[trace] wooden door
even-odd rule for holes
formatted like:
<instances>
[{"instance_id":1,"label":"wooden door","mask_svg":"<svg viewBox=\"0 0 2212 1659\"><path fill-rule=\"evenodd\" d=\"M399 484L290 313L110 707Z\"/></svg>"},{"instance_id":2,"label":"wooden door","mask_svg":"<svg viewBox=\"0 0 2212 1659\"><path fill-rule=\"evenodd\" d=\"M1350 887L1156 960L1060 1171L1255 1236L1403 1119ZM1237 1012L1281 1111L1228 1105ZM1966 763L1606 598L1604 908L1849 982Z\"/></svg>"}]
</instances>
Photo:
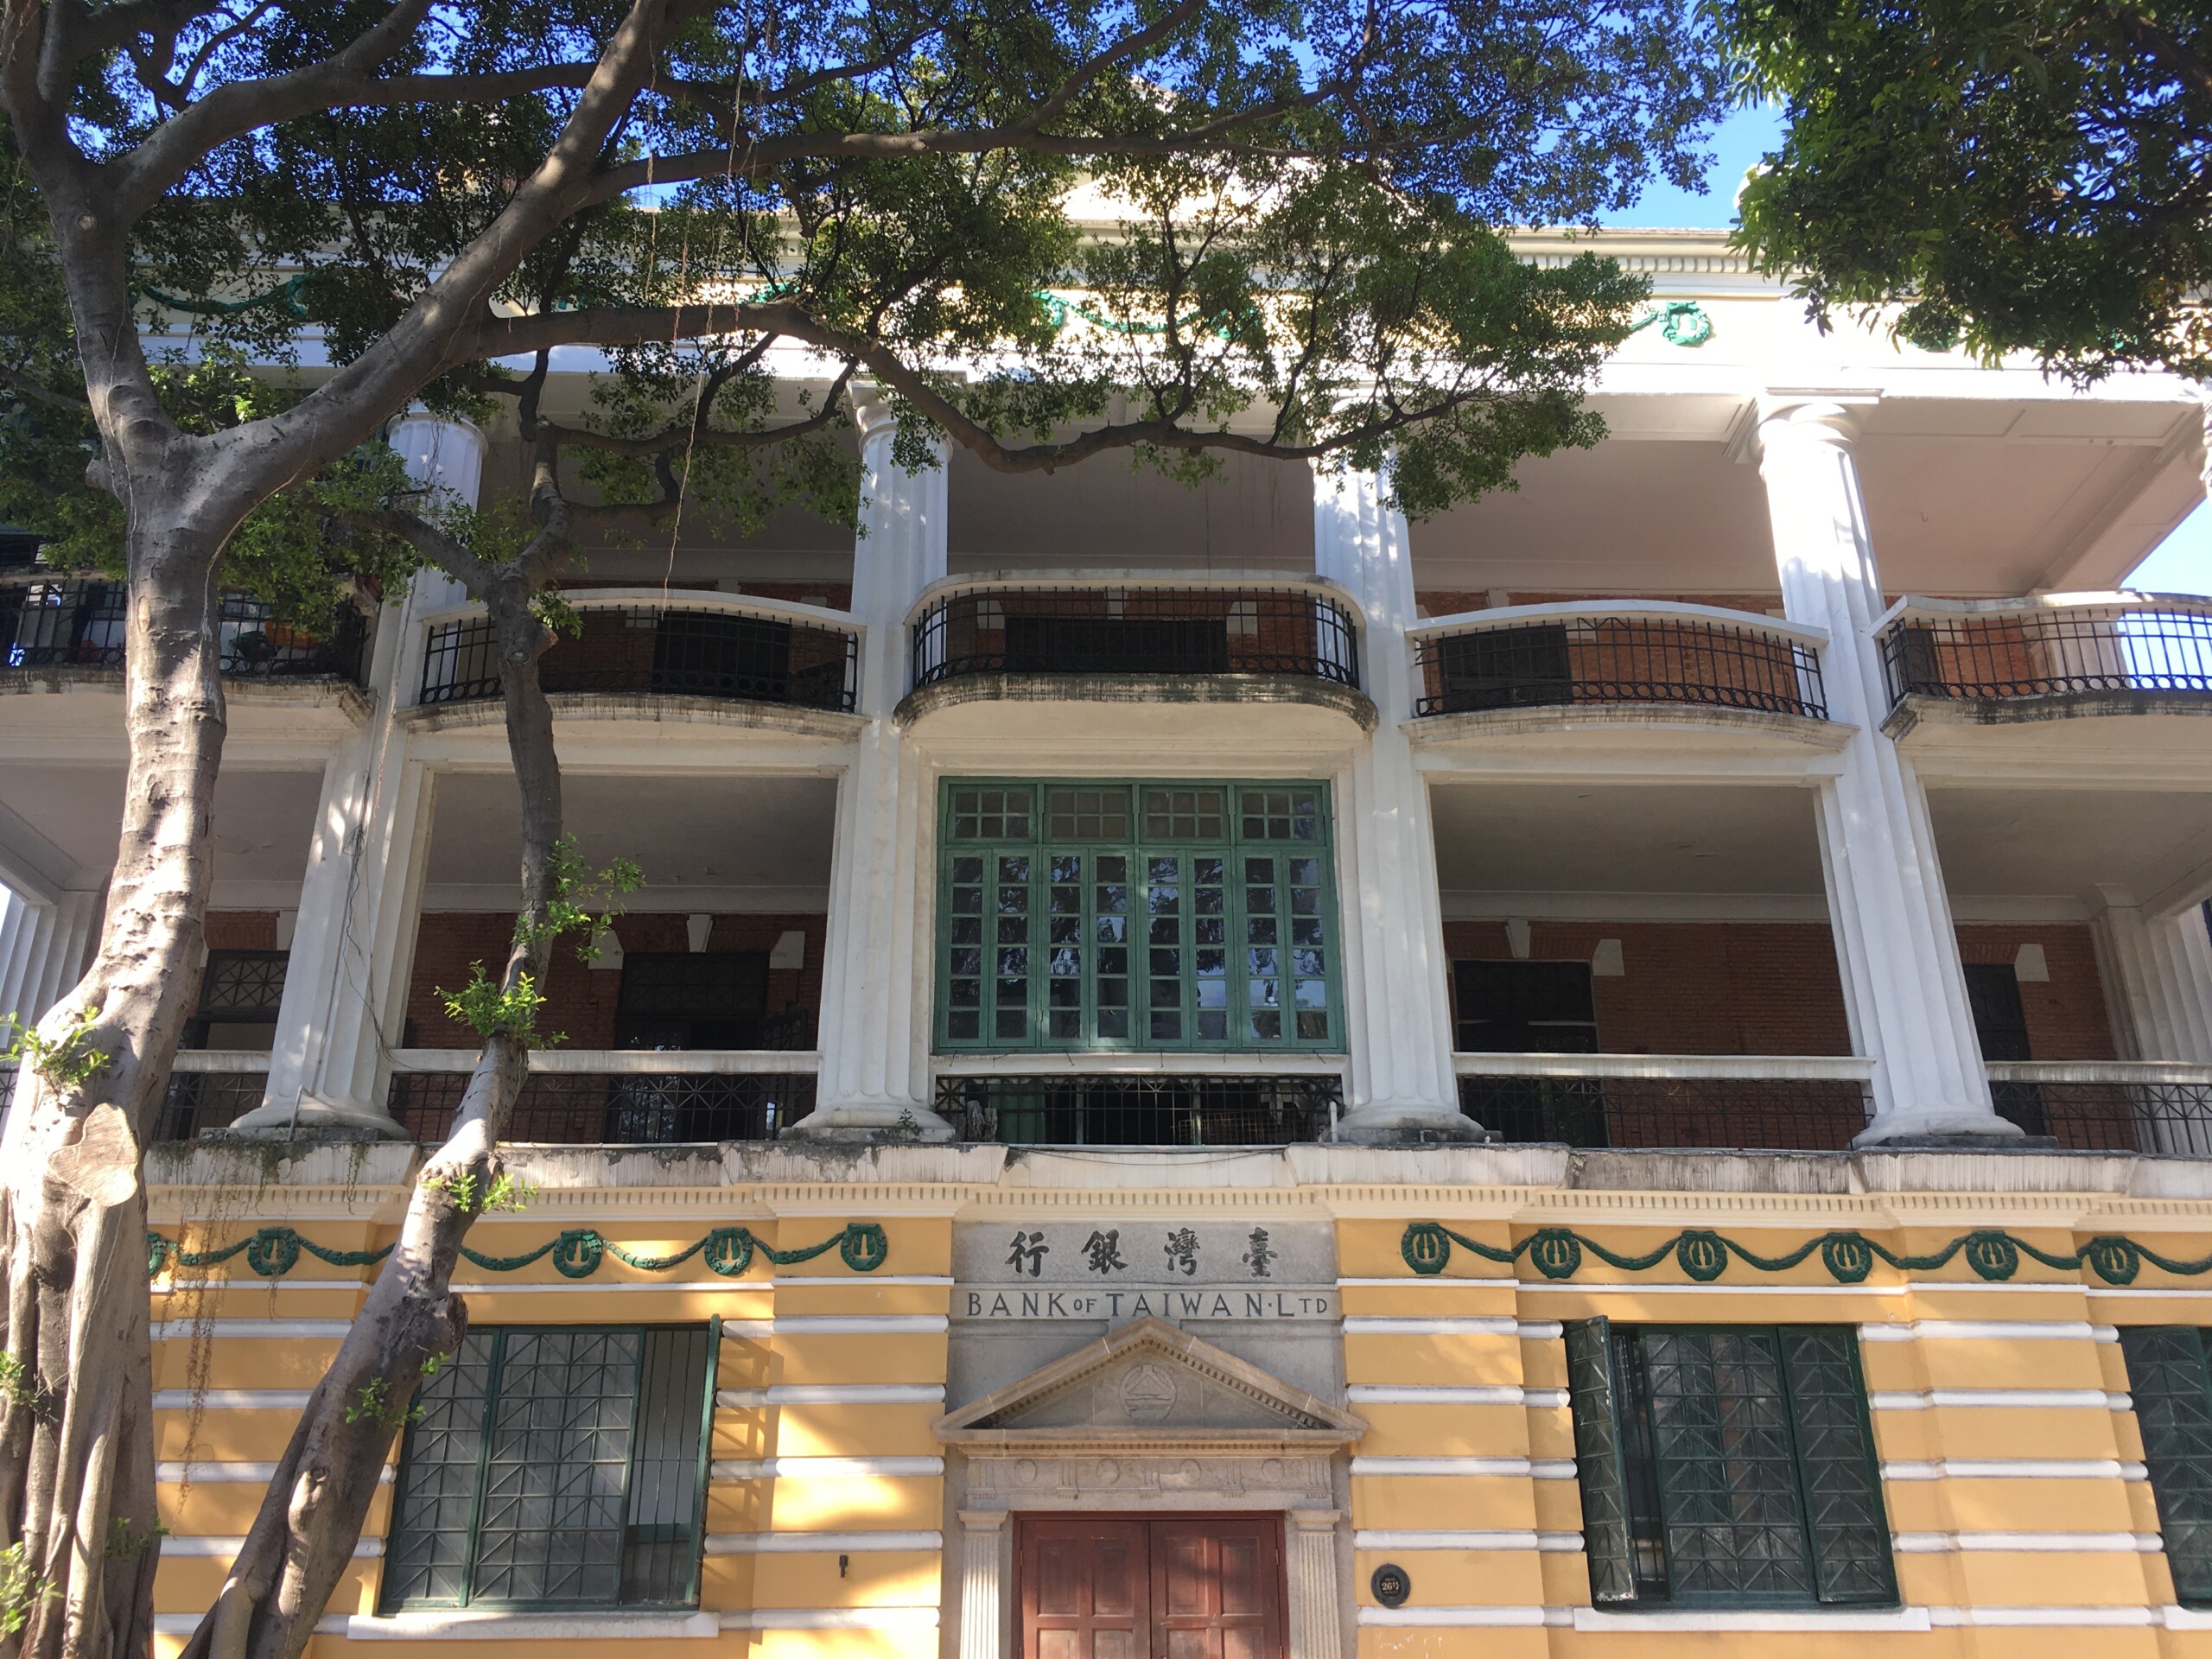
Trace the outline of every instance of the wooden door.
<instances>
[{"instance_id":1,"label":"wooden door","mask_svg":"<svg viewBox=\"0 0 2212 1659\"><path fill-rule=\"evenodd\" d=\"M1018 1536L1024 1659L1147 1659L1151 1631L1147 1522L1128 1518L1073 1516L1025 1520Z\"/></svg>"},{"instance_id":2,"label":"wooden door","mask_svg":"<svg viewBox=\"0 0 2212 1659\"><path fill-rule=\"evenodd\" d=\"M1205 1518L1151 1522L1152 1640L1150 1659L1281 1659L1285 1650L1283 1620L1284 1583L1278 1546L1282 1522L1276 1517Z\"/></svg>"},{"instance_id":3,"label":"wooden door","mask_svg":"<svg viewBox=\"0 0 2212 1659\"><path fill-rule=\"evenodd\" d=\"M1286 1659L1285 1594L1278 1516L1204 1516L1153 1520L1128 1516L1023 1516L1017 1520L1016 1547L1021 1625L1020 1659Z\"/></svg>"}]
</instances>

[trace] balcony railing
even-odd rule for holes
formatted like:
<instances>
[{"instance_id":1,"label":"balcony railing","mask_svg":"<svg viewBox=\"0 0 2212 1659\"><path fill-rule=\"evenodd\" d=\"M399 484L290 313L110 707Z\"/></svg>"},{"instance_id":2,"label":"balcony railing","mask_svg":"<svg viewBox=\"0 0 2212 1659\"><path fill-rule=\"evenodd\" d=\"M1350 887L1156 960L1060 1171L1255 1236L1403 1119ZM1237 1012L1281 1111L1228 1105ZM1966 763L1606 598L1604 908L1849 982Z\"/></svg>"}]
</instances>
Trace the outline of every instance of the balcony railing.
<instances>
[{"instance_id":1,"label":"balcony railing","mask_svg":"<svg viewBox=\"0 0 2212 1659\"><path fill-rule=\"evenodd\" d=\"M1520 1053L1456 1053L1462 1111L1506 1141L1562 1143L1577 1147L1836 1150L1847 1147L1868 1122L1871 1061L1853 1057L1574 1055Z\"/></svg>"},{"instance_id":2,"label":"balcony railing","mask_svg":"<svg viewBox=\"0 0 2212 1659\"><path fill-rule=\"evenodd\" d=\"M1997 1110L2031 1135L2054 1137L2064 1149L2212 1156L2212 1068L2168 1063L1992 1063L1988 1068Z\"/></svg>"},{"instance_id":3,"label":"balcony railing","mask_svg":"<svg viewBox=\"0 0 2212 1659\"><path fill-rule=\"evenodd\" d=\"M120 670L124 664L127 591L122 582L66 579L24 581L13 572L0 582L0 642L6 651L0 669L16 671L59 668ZM365 617L350 604L338 607L321 634L272 622L268 606L248 594L226 591L219 596L219 670L226 677L271 682L335 678L361 684L369 632Z\"/></svg>"},{"instance_id":4,"label":"balcony railing","mask_svg":"<svg viewBox=\"0 0 2212 1659\"><path fill-rule=\"evenodd\" d=\"M939 1075L934 1104L962 1141L1012 1145L1175 1147L1275 1146L1328 1139L1344 1108L1341 1075L1259 1065L1240 1076L1236 1056L1185 1057L1186 1071L1177 1075L1127 1063L1134 1057L1100 1057L1100 1071L1020 1075L978 1069L965 1075Z\"/></svg>"},{"instance_id":5,"label":"balcony railing","mask_svg":"<svg viewBox=\"0 0 2212 1659\"><path fill-rule=\"evenodd\" d=\"M1878 636L1891 706L1910 696L1955 701L1999 701L2102 694L2212 694L2212 601L2190 597L2118 593L2049 595L1993 601L1904 601L1890 612Z\"/></svg>"},{"instance_id":6,"label":"balcony railing","mask_svg":"<svg viewBox=\"0 0 2212 1659\"><path fill-rule=\"evenodd\" d=\"M1160 676L1283 675L1356 689L1359 683L1357 625L1351 610L1333 588L1317 582L1264 583L1129 579L1123 581L976 582L925 596L912 617L912 671L914 688L980 675Z\"/></svg>"},{"instance_id":7,"label":"balcony railing","mask_svg":"<svg viewBox=\"0 0 2212 1659\"><path fill-rule=\"evenodd\" d=\"M261 1105L264 1096L270 1057L265 1052L219 1050L183 1050L175 1055L156 1140L188 1141L205 1130L225 1128L244 1114Z\"/></svg>"},{"instance_id":8,"label":"balcony railing","mask_svg":"<svg viewBox=\"0 0 2212 1659\"><path fill-rule=\"evenodd\" d=\"M762 702L849 713L856 706L859 630L832 612L776 601L725 599L706 594L662 597L657 590L604 590L564 595L582 621L581 633L560 639L541 659L540 683L548 693L636 694ZM499 698L501 690L493 626L479 613L432 620L419 698L426 705Z\"/></svg>"},{"instance_id":9,"label":"balcony railing","mask_svg":"<svg viewBox=\"0 0 2212 1659\"><path fill-rule=\"evenodd\" d=\"M504 1138L514 1143L646 1145L771 1140L813 1110L819 1061L817 1053L774 1051L555 1051L532 1053L530 1072ZM447 1136L476 1058L471 1051L402 1050L397 1056L388 1104L391 1114L411 1140L435 1144Z\"/></svg>"},{"instance_id":10,"label":"balcony railing","mask_svg":"<svg viewBox=\"0 0 2212 1659\"><path fill-rule=\"evenodd\" d=\"M1415 649L1416 715L1433 715L1523 709L1586 706L1666 705L1827 718L1818 654L1824 635L1791 624L1698 606L1650 601L1511 607L1433 620L1408 631Z\"/></svg>"}]
</instances>

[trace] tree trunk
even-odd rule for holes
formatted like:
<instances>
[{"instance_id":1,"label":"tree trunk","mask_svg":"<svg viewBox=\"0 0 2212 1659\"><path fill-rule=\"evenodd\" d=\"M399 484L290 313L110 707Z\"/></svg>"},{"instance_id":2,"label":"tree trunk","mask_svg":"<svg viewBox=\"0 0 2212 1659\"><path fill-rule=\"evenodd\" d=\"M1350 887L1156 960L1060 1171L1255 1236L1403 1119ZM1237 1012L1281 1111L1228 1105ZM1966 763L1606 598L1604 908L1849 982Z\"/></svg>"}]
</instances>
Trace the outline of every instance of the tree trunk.
<instances>
[{"instance_id":1,"label":"tree trunk","mask_svg":"<svg viewBox=\"0 0 2212 1659\"><path fill-rule=\"evenodd\" d=\"M120 839L97 956L86 976L40 1023L41 1054L24 1055L5 1136L0 1229L7 1281L4 1363L0 1372L0 1546L18 1547L29 1587L0 1610L3 1659L137 1659L150 1649L156 1530L143 1147L158 1128L174 1055L200 976L203 912L212 879L212 794L226 730L218 653L214 572L221 539L162 518L159 507L184 495L181 467L133 483L125 677L129 754Z\"/></svg>"},{"instance_id":2,"label":"tree trunk","mask_svg":"<svg viewBox=\"0 0 2212 1659\"><path fill-rule=\"evenodd\" d=\"M350 1560L386 1460L429 1361L454 1353L467 1331L466 1306L449 1287L462 1242L499 1173L498 1145L527 1074L528 1044L520 1035L487 1037L446 1141L421 1167L397 1241L332 1364L311 1395L218 1600L192 1635L181 1659L297 1659ZM539 684L537 660L554 638L530 608L531 584L510 569L485 593L498 632L508 735L523 812L522 908L502 983L512 990L524 976L542 986L551 942L545 925L555 887L555 854L562 836L561 784L550 707Z\"/></svg>"}]
</instances>

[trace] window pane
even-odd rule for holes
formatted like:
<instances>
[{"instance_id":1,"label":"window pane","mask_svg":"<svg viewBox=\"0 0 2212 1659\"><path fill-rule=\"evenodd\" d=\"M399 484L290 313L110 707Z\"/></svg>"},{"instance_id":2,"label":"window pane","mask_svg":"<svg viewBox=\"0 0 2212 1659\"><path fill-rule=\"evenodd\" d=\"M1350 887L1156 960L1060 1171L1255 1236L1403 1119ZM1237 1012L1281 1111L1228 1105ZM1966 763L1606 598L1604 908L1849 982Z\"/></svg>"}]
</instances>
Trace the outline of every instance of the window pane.
<instances>
[{"instance_id":1,"label":"window pane","mask_svg":"<svg viewBox=\"0 0 2212 1659\"><path fill-rule=\"evenodd\" d=\"M1720 1330L1709 1332L1648 1331L1643 1333L1652 1436L1675 1598L1678 1600L1811 1599L1813 1590L1776 1341L1770 1332Z\"/></svg>"},{"instance_id":2,"label":"window pane","mask_svg":"<svg viewBox=\"0 0 2212 1659\"><path fill-rule=\"evenodd\" d=\"M474 1513L493 1355L497 1332L470 1333L448 1363L416 1391L416 1404L421 1414L409 1428L397 1488L385 1580L385 1606L454 1605L466 1601L470 1530Z\"/></svg>"},{"instance_id":3,"label":"window pane","mask_svg":"<svg viewBox=\"0 0 2212 1659\"><path fill-rule=\"evenodd\" d=\"M2212 1602L2212 1384L2209 1384L2202 1334L2192 1327L2122 1327L2120 1335L2164 1544L2177 1596L2183 1602Z\"/></svg>"},{"instance_id":4,"label":"window pane","mask_svg":"<svg viewBox=\"0 0 2212 1659\"><path fill-rule=\"evenodd\" d=\"M1102 855L1095 861L1093 929L1095 940L1096 1034L1101 1041L1124 1042L1131 1036L1129 983L1130 964L1128 861L1127 856Z\"/></svg>"},{"instance_id":5,"label":"window pane","mask_svg":"<svg viewBox=\"0 0 2212 1659\"><path fill-rule=\"evenodd\" d=\"M1147 899L1149 1035L1155 1041L1179 1042L1183 1038L1182 999L1182 887L1179 861L1173 856L1149 860Z\"/></svg>"},{"instance_id":6,"label":"window pane","mask_svg":"<svg viewBox=\"0 0 2212 1659\"><path fill-rule=\"evenodd\" d=\"M1048 791L1046 836L1055 840L1127 840L1129 834L1128 791L1121 787L1053 788Z\"/></svg>"},{"instance_id":7,"label":"window pane","mask_svg":"<svg viewBox=\"0 0 2212 1659\"><path fill-rule=\"evenodd\" d=\"M1145 791L1144 835L1147 840L1220 839L1226 834L1224 791L1218 788L1193 787L1148 787Z\"/></svg>"},{"instance_id":8,"label":"window pane","mask_svg":"<svg viewBox=\"0 0 2212 1659\"><path fill-rule=\"evenodd\" d=\"M670 1605L688 1602L692 1593L698 1546L695 1535L699 1510L700 1437L705 1408L703 1395L711 1334L706 1330L686 1328L645 1332L638 1430L628 1497L620 1599L624 1605Z\"/></svg>"},{"instance_id":9,"label":"window pane","mask_svg":"<svg viewBox=\"0 0 2212 1659\"><path fill-rule=\"evenodd\" d=\"M1888 1602L1896 1596L1889 1533L1881 1502L1878 1471L1856 1356L1856 1333L1847 1327L1786 1328L1781 1334L1819 1598L1825 1603Z\"/></svg>"},{"instance_id":10,"label":"window pane","mask_svg":"<svg viewBox=\"0 0 2212 1659\"><path fill-rule=\"evenodd\" d=\"M1598 1605L1632 1603L1637 1596L1627 1521L1620 1439L1617 1420L1608 1321L1600 1318L1566 1323L1565 1335L1585 1541L1592 1599Z\"/></svg>"},{"instance_id":11,"label":"window pane","mask_svg":"<svg viewBox=\"0 0 2212 1659\"><path fill-rule=\"evenodd\" d=\"M1030 860L1025 855L1001 855L996 861L993 963L994 982L992 1035L996 1041L1021 1042L1028 1036L1027 1005L1030 967Z\"/></svg>"}]
</instances>

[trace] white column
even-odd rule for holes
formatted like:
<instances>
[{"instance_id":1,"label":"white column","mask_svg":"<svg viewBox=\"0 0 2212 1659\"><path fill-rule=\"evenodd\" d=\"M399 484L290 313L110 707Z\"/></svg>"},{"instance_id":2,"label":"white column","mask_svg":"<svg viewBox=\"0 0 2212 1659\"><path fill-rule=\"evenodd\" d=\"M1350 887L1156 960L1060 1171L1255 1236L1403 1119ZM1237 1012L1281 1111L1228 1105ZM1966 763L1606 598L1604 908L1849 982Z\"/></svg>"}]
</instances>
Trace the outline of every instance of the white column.
<instances>
[{"instance_id":1,"label":"white column","mask_svg":"<svg viewBox=\"0 0 2212 1659\"><path fill-rule=\"evenodd\" d=\"M1827 631L1830 638L1821 663L1830 719L1856 728L1843 753L1841 774L1821 788L1818 818L1829 910L1856 1050L1872 1058L1875 1115L1859 1145L1951 1136L2015 1138L2021 1131L1995 1114L1967 998L1964 976L1923 791L1914 769L1879 728L1887 709L1872 624L1885 607L1853 454L1852 410L1833 401L1776 402L1759 428L1763 469L1786 617Z\"/></svg>"},{"instance_id":2,"label":"white column","mask_svg":"<svg viewBox=\"0 0 2212 1659\"><path fill-rule=\"evenodd\" d=\"M1349 798L1338 802L1338 868L1344 946L1343 978L1350 1062L1346 1111L1337 1133L1344 1140L1471 1139L1482 1131L1460 1112L1452 1065L1446 959L1429 798L1402 724L1413 716L1414 689L1405 632L1416 617L1409 537L1404 516L1385 503L1382 480L1372 474L1316 472L1315 550L1317 573L1345 587L1364 618L1362 674L1379 715L1376 732L1357 751L1349 767Z\"/></svg>"},{"instance_id":3,"label":"white column","mask_svg":"<svg viewBox=\"0 0 2212 1659\"><path fill-rule=\"evenodd\" d=\"M27 1026L35 1024L82 976L92 949L102 910L102 895L98 890L61 890L50 899L30 897L0 885L0 1017L11 1017Z\"/></svg>"},{"instance_id":4,"label":"white column","mask_svg":"<svg viewBox=\"0 0 2212 1659\"><path fill-rule=\"evenodd\" d=\"M1337 1529L1340 1516L1337 1510L1290 1510L1286 1516L1289 1659L1339 1659L1343 1646L1339 1607Z\"/></svg>"},{"instance_id":5,"label":"white column","mask_svg":"<svg viewBox=\"0 0 2212 1659\"><path fill-rule=\"evenodd\" d=\"M2146 916L2124 888L2101 887L2105 906L2093 920L2093 933L2117 1047L2126 1059L2212 1063L2212 946L2202 907L2193 906L2175 917L2157 919Z\"/></svg>"},{"instance_id":6,"label":"white column","mask_svg":"<svg viewBox=\"0 0 2212 1659\"><path fill-rule=\"evenodd\" d=\"M927 767L891 715L907 690L908 612L919 593L947 573L946 457L920 474L906 474L892 457L894 423L882 403L855 399L863 474L861 526L855 553L852 609L865 628L860 665L859 710L868 720L840 786L818 1033L822 1063L816 1110L791 1130L798 1135L869 1138L910 1125L926 1140L950 1140L954 1130L931 1109L930 909L934 893L934 812Z\"/></svg>"},{"instance_id":7,"label":"white column","mask_svg":"<svg viewBox=\"0 0 2212 1659\"><path fill-rule=\"evenodd\" d=\"M441 571L425 570L382 608L371 668L372 715L327 765L295 931L264 1103L232 1126L245 1131L318 1128L399 1134L385 1107L390 1049L398 1046L419 913L422 868L429 836L432 779L408 752L407 730L397 713L415 698L423 671L425 615L465 600L465 590ZM397 424L390 438L432 508L444 501L474 505L486 444L475 427L416 413Z\"/></svg>"},{"instance_id":8,"label":"white column","mask_svg":"<svg viewBox=\"0 0 2212 1659\"><path fill-rule=\"evenodd\" d=\"M1006 1556L1008 1540L1008 1512L959 1510L962 1525L961 1590L957 1659L1003 1659L1007 1649Z\"/></svg>"}]
</instances>

